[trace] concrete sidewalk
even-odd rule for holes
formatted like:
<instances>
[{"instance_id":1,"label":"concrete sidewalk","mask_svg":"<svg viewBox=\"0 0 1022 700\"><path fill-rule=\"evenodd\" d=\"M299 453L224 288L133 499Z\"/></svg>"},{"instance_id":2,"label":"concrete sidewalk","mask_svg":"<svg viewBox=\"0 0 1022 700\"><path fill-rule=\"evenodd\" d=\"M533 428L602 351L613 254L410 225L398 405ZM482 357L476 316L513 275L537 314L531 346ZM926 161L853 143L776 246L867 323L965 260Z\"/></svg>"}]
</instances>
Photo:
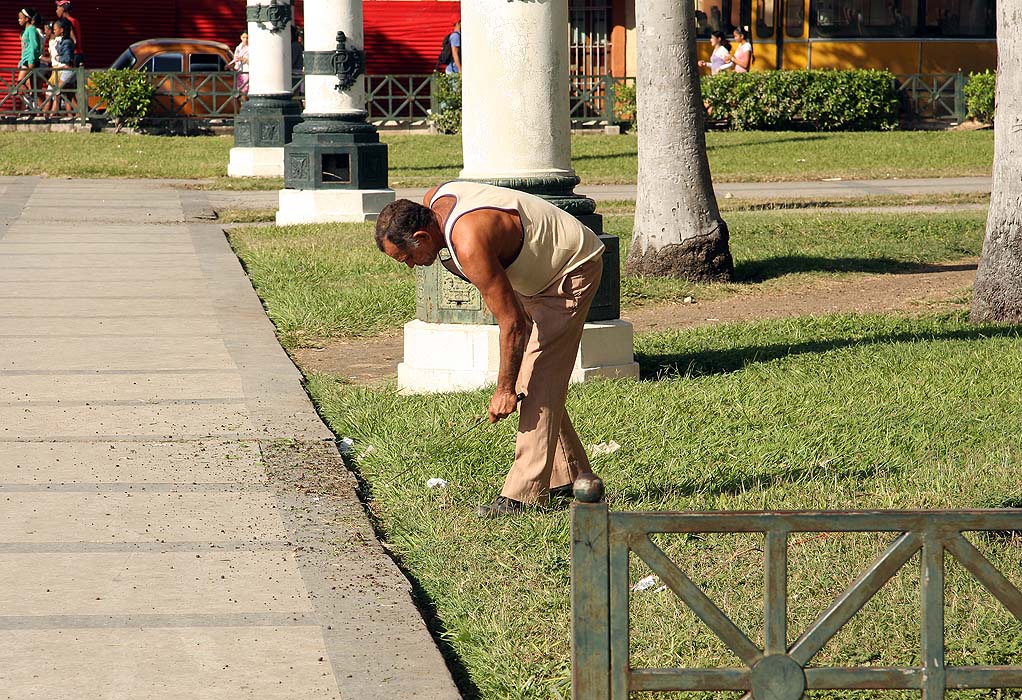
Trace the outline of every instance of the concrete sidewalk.
<instances>
[{"instance_id":1,"label":"concrete sidewalk","mask_svg":"<svg viewBox=\"0 0 1022 700\"><path fill-rule=\"evenodd\" d=\"M328 430L317 416L220 227L200 222L210 214L204 194L158 183L0 178L0 496L4 528L0 537L0 699L326 698L458 698L452 679L410 596L410 585L378 544Z\"/></svg>"},{"instance_id":2,"label":"concrete sidewalk","mask_svg":"<svg viewBox=\"0 0 1022 700\"><path fill-rule=\"evenodd\" d=\"M957 178L804 181L800 182L734 183L716 183L714 188L718 198L731 197L742 199L837 198L885 195L909 195L957 192L990 192L992 178L986 177ZM221 191L209 193L211 204L217 209L268 209L277 207L278 191ZM637 187L633 184L613 185L588 185L583 182L575 190L598 201L619 200L635 200ZM396 196L420 201L427 188L398 188ZM178 185L187 181L173 181Z\"/></svg>"}]
</instances>

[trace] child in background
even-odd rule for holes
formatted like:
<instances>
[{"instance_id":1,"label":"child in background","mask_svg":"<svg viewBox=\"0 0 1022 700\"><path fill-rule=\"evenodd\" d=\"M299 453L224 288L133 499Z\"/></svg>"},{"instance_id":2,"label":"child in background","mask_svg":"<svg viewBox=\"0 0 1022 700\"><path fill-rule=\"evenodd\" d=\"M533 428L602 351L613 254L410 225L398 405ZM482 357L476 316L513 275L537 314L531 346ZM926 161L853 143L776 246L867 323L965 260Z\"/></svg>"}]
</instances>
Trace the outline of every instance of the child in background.
<instances>
[{"instance_id":1,"label":"child in background","mask_svg":"<svg viewBox=\"0 0 1022 700\"><path fill-rule=\"evenodd\" d=\"M48 91L49 97L43 111L52 116L64 109L70 110L70 102L63 96L62 89L74 76L73 66L74 60L74 43L71 38L72 26L68 20L60 19L53 23L53 33L54 37L51 43L51 52L52 80Z\"/></svg>"}]
</instances>

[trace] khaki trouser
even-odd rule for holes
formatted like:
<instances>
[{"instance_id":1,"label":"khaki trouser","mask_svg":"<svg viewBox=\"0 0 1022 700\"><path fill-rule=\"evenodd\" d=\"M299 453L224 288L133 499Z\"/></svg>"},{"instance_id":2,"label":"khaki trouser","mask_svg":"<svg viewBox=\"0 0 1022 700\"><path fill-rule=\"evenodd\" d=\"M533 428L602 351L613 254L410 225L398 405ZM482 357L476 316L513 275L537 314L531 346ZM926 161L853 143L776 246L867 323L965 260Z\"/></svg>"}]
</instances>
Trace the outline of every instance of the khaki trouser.
<instances>
[{"instance_id":1,"label":"khaki trouser","mask_svg":"<svg viewBox=\"0 0 1022 700\"><path fill-rule=\"evenodd\" d=\"M550 489L573 483L579 474L591 472L588 458L566 412L565 405L568 385L578 351L587 314L600 282L602 271L602 257L598 257L576 268L542 292L532 297L519 296L526 314L533 324L532 330L519 372L516 391L527 394L519 407L519 424L514 462L500 495L525 503L544 502Z\"/></svg>"}]
</instances>

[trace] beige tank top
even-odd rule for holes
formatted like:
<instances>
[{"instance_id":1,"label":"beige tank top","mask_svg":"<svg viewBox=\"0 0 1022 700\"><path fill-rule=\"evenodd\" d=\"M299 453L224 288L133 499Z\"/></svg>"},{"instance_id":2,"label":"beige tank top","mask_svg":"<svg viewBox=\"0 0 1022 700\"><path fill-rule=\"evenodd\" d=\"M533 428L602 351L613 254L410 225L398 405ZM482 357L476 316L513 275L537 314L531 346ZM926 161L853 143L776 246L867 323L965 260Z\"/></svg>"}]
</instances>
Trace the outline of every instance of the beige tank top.
<instances>
[{"instance_id":1,"label":"beige tank top","mask_svg":"<svg viewBox=\"0 0 1022 700\"><path fill-rule=\"evenodd\" d=\"M440 186L431 200L431 205L443 196L455 196L456 202L447 219L444 233L452 260L459 271L464 273L451 240L454 227L461 216L474 210L491 209L515 212L519 215L523 229L522 250L505 271L513 289L524 296L536 295L582 264L601 255L605 247L594 232L573 216L536 196L510 189L477 183L454 181Z\"/></svg>"}]
</instances>

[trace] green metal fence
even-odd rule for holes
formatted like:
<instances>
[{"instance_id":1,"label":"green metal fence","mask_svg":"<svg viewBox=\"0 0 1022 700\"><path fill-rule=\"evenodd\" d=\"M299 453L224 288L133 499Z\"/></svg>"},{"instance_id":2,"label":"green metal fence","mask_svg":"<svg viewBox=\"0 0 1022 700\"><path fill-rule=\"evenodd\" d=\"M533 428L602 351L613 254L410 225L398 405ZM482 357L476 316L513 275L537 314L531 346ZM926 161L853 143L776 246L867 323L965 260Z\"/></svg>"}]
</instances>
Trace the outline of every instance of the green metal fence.
<instances>
[{"instance_id":1,"label":"green metal fence","mask_svg":"<svg viewBox=\"0 0 1022 700\"><path fill-rule=\"evenodd\" d=\"M48 69L37 69L19 84L17 68L0 68L0 120L71 120L83 123L104 118L105 106L89 89L89 77L95 71L78 68L65 89L56 91L61 103L47 111L51 89ZM237 74L230 72L150 74L157 91L150 118L154 120L187 120L203 122L231 120L245 99L238 88ZM366 75L367 108L371 122L395 126L418 126L424 124L431 108L433 74ZM961 72L954 74L921 74L897 76L897 90L908 114L926 118L964 120L966 112L963 88L967 79ZM620 85L634 85L634 78L576 75L570 77L569 112L574 126L615 124L616 91ZM295 99L302 99L304 82L300 73L293 77Z\"/></svg>"},{"instance_id":2,"label":"green metal fence","mask_svg":"<svg viewBox=\"0 0 1022 700\"><path fill-rule=\"evenodd\" d=\"M964 88L967 78L961 71L950 74L917 74L896 76L898 94L902 97L904 111L916 117L955 121L960 122L966 119L967 113L964 92Z\"/></svg>"},{"instance_id":3,"label":"green metal fence","mask_svg":"<svg viewBox=\"0 0 1022 700\"><path fill-rule=\"evenodd\" d=\"M919 690L923 700L943 700L946 690L1022 687L1022 659L1017 666L946 667L944 655L945 554L950 554L1022 623L1022 594L962 533L967 531L1022 531L1022 510L805 512L691 512L633 513L609 511L598 479L579 479L572 514L572 633L573 699L578 700L626 700L631 692L702 691L744 691L756 700L800 700L806 690L834 689ZM739 668L632 668L629 656L629 556L638 556L743 663ZM649 537L661 533L762 533L764 540L764 648L758 647ZM896 573L921 551L921 612L920 665L913 667L805 668L818 652ZM788 538L792 533L886 532L896 534L891 544L789 645L787 580Z\"/></svg>"}]
</instances>

